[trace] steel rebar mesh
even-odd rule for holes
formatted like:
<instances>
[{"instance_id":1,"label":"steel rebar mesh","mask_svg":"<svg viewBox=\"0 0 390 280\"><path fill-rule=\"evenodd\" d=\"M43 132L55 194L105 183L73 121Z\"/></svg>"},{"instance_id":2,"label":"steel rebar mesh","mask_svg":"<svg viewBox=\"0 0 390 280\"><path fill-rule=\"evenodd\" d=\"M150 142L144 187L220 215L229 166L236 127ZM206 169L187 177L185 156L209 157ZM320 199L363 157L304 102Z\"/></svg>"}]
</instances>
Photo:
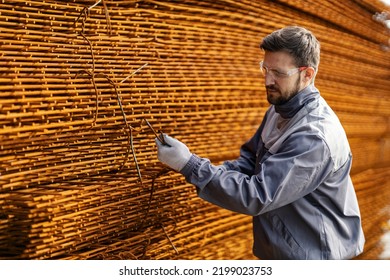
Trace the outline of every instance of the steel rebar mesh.
<instances>
[{"instance_id":1,"label":"steel rebar mesh","mask_svg":"<svg viewBox=\"0 0 390 280\"><path fill-rule=\"evenodd\" d=\"M349 136L354 157L353 176L361 206L364 229L367 236L367 252L362 258L376 258L379 253L378 237L381 233L380 224L389 219L389 200L390 141L389 56L378 47L389 38L380 24L371 20L372 2L368 7L366 1L223 1L101 1L95 6L96 1L30 1L12 0L0 5L0 259L251 259L251 218L223 210L198 199L194 188L186 183L181 176L164 168L157 160L153 134L143 120L147 119L156 130L161 130L184 141L194 153L209 158L216 163L237 157L240 145L255 132L268 106L258 68L261 53L258 47L261 37L277 28L293 24L303 25L313 31L321 42L322 50L321 63L316 85L338 115Z\"/></svg>"}]
</instances>

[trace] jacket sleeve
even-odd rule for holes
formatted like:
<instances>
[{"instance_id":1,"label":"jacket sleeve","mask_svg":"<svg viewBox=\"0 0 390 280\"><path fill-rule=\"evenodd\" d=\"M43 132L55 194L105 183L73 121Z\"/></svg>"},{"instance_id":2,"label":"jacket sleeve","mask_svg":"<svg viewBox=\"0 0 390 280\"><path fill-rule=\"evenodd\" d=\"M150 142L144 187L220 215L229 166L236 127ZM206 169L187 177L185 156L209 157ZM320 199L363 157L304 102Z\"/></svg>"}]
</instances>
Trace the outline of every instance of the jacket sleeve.
<instances>
[{"instance_id":1,"label":"jacket sleeve","mask_svg":"<svg viewBox=\"0 0 390 280\"><path fill-rule=\"evenodd\" d=\"M276 154L266 154L255 174L249 175L236 170L229 170L221 166L213 166L209 160L193 155L187 164L181 171L188 182L194 184L197 188L199 197L219 206L240 213L255 216L283 206L301 198L314 190L322 183L332 170L333 166L328 147L322 139L315 135L295 133L288 138Z\"/></svg>"}]
</instances>

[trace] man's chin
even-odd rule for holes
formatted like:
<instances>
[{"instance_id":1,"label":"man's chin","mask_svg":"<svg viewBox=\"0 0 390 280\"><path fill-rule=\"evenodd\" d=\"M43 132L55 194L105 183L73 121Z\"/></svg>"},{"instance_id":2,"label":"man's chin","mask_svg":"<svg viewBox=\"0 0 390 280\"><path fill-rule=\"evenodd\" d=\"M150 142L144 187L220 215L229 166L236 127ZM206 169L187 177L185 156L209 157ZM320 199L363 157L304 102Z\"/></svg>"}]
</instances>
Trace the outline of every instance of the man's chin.
<instances>
[{"instance_id":1,"label":"man's chin","mask_svg":"<svg viewBox=\"0 0 390 280\"><path fill-rule=\"evenodd\" d=\"M270 104L274 105L278 105L279 101L277 96L278 92L274 91L267 91L267 99Z\"/></svg>"}]
</instances>

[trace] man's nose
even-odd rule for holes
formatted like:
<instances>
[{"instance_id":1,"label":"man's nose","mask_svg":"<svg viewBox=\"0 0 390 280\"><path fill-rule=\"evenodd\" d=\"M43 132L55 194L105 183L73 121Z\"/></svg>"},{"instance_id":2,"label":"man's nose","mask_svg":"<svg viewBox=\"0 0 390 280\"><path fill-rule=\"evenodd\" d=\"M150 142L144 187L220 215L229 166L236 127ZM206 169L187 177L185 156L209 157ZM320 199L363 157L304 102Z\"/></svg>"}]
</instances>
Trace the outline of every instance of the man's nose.
<instances>
[{"instance_id":1,"label":"man's nose","mask_svg":"<svg viewBox=\"0 0 390 280\"><path fill-rule=\"evenodd\" d=\"M275 84L275 80L273 76L271 75L273 74L267 73L265 75L265 84L266 86L273 85Z\"/></svg>"}]
</instances>

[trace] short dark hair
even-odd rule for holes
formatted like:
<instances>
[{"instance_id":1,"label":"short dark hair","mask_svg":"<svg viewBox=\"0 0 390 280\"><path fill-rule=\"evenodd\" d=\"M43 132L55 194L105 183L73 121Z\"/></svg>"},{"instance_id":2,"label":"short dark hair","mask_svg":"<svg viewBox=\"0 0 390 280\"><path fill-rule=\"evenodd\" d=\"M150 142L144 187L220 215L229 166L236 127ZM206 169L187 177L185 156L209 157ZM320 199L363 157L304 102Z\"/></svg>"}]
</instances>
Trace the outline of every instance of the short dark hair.
<instances>
[{"instance_id":1,"label":"short dark hair","mask_svg":"<svg viewBox=\"0 0 390 280\"><path fill-rule=\"evenodd\" d=\"M306 66L314 67L317 71L320 60L320 43L312 33L308 30L302 27L296 26L287 26L287 27L277 30L266 36L262 41L260 45L260 48L266 51L275 52L280 51L284 51L290 54L294 59L297 67Z\"/></svg>"}]
</instances>

